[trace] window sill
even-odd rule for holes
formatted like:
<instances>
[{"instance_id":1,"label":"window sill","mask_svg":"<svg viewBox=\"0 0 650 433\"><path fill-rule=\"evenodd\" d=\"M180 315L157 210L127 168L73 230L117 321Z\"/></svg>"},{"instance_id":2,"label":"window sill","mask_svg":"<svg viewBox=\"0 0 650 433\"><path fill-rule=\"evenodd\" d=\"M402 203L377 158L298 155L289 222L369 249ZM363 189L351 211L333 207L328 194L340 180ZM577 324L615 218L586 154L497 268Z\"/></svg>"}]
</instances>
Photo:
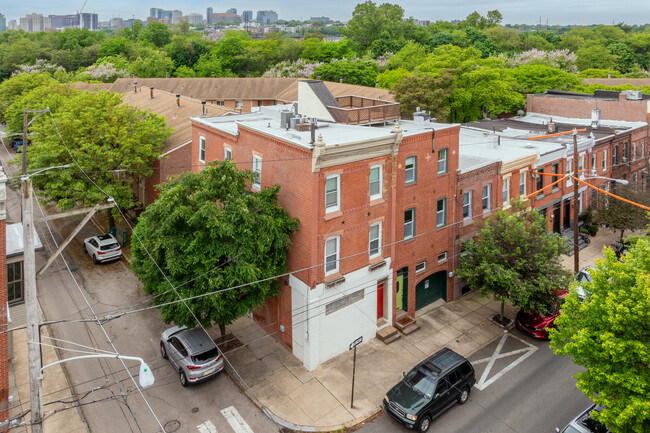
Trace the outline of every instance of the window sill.
<instances>
[{"instance_id":1,"label":"window sill","mask_svg":"<svg viewBox=\"0 0 650 433\"><path fill-rule=\"evenodd\" d=\"M372 271L386 265L386 261L385 261L382 256L371 259L370 261L369 268L368 266L369 271Z\"/></svg>"},{"instance_id":2,"label":"window sill","mask_svg":"<svg viewBox=\"0 0 650 433\"><path fill-rule=\"evenodd\" d=\"M445 224L444 225L440 225L438 226L437 224L436 229L437 230L442 229L447 227L447 225Z\"/></svg>"},{"instance_id":3,"label":"window sill","mask_svg":"<svg viewBox=\"0 0 650 433\"><path fill-rule=\"evenodd\" d=\"M404 238L402 242L405 244L410 242L416 239L415 238L413 235L412 237L406 238Z\"/></svg>"},{"instance_id":4,"label":"window sill","mask_svg":"<svg viewBox=\"0 0 650 433\"><path fill-rule=\"evenodd\" d=\"M325 218L324 216L325 221L328 221L342 216L342 211L340 210L336 210L338 211L332 211L328 213L326 211Z\"/></svg>"},{"instance_id":5,"label":"window sill","mask_svg":"<svg viewBox=\"0 0 650 433\"><path fill-rule=\"evenodd\" d=\"M371 198L369 206L375 206L380 205L385 203L385 200L382 198L384 197L380 197L373 199Z\"/></svg>"},{"instance_id":6,"label":"window sill","mask_svg":"<svg viewBox=\"0 0 650 433\"><path fill-rule=\"evenodd\" d=\"M543 194L538 194L536 197L537 200L542 199L544 198L544 194L542 193Z\"/></svg>"},{"instance_id":7,"label":"window sill","mask_svg":"<svg viewBox=\"0 0 650 433\"><path fill-rule=\"evenodd\" d=\"M326 287L331 287L338 284L345 282L345 277L340 274L340 272L336 272L325 277L323 281Z\"/></svg>"}]
</instances>

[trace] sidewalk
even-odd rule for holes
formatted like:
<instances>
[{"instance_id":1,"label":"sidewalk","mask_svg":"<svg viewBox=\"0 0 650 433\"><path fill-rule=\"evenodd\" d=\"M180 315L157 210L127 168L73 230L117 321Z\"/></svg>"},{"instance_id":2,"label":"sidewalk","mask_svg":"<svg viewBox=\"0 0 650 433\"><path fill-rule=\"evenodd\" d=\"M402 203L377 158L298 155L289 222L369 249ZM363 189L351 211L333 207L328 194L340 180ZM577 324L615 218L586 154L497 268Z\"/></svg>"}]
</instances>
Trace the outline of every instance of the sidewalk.
<instances>
[{"instance_id":1,"label":"sidewalk","mask_svg":"<svg viewBox=\"0 0 650 433\"><path fill-rule=\"evenodd\" d=\"M489 299L483 299L474 291L454 302L426 308L415 315L421 329L388 345L376 338L358 346L355 385L354 408L350 408L352 369L352 351L347 352L328 361L312 372L307 371L288 349L269 336L248 317L241 318L228 328L245 346L228 353L227 358L234 366L244 382L247 395L267 412L273 415L280 424L293 430L323 432L342 430L362 423L382 410L382 401L386 392L401 379L403 371L407 371L426 357L444 347L449 347L464 356L468 356L503 333L502 329L487 319L500 310L500 304ZM618 233L603 228L587 247L579 252L580 268L593 265L598 257L602 257L602 248L609 245L618 238ZM563 266L573 270L573 256L563 256ZM505 313L513 318L517 309L507 304ZM237 380L235 376L230 370L230 376Z\"/></svg>"}]
</instances>

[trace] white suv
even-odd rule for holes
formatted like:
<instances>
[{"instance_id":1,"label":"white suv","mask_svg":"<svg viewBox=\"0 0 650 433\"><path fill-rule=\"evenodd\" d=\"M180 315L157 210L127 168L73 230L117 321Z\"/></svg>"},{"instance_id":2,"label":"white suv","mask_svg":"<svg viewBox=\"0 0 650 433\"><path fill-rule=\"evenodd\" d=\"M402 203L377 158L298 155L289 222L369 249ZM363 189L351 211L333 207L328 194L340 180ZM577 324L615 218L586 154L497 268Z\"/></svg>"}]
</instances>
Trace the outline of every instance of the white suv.
<instances>
[{"instance_id":1,"label":"white suv","mask_svg":"<svg viewBox=\"0 0 650 433\"><path fill-rule=\"evenodd\" d=\"M95 236L84 239L84 251L91 256L95 264L106 261L118 259L122 256L122 250L118 241L110 234Z\"/></svg>"}]
</instances>

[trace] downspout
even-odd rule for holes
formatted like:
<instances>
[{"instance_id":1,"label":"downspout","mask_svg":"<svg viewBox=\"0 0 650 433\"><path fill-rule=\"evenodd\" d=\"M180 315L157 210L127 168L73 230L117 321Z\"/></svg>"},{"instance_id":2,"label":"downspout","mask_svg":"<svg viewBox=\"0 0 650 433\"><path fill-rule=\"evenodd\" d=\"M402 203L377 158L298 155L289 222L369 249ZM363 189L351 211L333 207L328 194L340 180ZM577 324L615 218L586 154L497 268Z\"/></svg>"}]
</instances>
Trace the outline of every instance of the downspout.
<instances>
[{"instance_id":1,"label":"downspout","mask_svg":"<svg viewBox=\"0 0 650 433\"><path fill-rule=\"evenodd\" d=\"M391 200L390 221L390 248L391 264L393 268L393 273L390 286L392 302L391 320L390 324L391 326L395 323L396 313L396 293L394 289L396 280L395 277L397 269L396 250L396 213L397 205L396 182L398 165L397 160L399 149L402 139L402 131L398 122L395 123L395 128L390 132L395 133L395 139L391 154L391 168L390 191Z\"/></svg>"}]
</instances>

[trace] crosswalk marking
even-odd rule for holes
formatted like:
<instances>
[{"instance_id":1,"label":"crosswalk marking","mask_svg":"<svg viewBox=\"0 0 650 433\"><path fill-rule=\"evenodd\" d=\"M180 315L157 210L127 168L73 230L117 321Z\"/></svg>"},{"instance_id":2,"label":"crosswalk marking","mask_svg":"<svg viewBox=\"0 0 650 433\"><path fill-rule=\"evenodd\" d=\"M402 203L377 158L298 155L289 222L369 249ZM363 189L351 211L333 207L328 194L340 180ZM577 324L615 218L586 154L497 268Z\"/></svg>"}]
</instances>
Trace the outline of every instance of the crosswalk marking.
<instances>
[{"instance_id":1,"label":"crosswalk marking","mask_svg":"<svg viewBox=\"0 0 650 433\"><path fill-rule=\"evenodd\" d=\"M198 429L200 433L218 433L215 426L213 424L210 420L207 421L197 426L197 430Z\"/></svg>"},{"instance_id":2,"label":"crosswalk marking","mask_svg":"<svg viewBox=\"0 0 650 433\"><path fill-rule=\"evenodd\" d=\"M503 335L503 336L496 347L492 356L472 362L475 365L486 362L488 363L485 370L480 378L474 386L479 390L483 390L507 373L534 353L539 348L509 333L508 333ZM488 380L488 377L495 362L499 359L518 354L523 354L508 365ZM524 344L527 347L507 352L501 352L502 349L508 337L513 338Z\"/></svg>"},{"instance_id":3,"label":"crosswalk marking","mask_svg":"<svg viewBox=\"0 0 650 433\"><path fill-rule=\"evenodd\" d=\"M233 405L222 410L221 411L222 414L226 419L232 428L236 433L254 433L253 431L240 415Z\"/></svg>"}]
</instances>

